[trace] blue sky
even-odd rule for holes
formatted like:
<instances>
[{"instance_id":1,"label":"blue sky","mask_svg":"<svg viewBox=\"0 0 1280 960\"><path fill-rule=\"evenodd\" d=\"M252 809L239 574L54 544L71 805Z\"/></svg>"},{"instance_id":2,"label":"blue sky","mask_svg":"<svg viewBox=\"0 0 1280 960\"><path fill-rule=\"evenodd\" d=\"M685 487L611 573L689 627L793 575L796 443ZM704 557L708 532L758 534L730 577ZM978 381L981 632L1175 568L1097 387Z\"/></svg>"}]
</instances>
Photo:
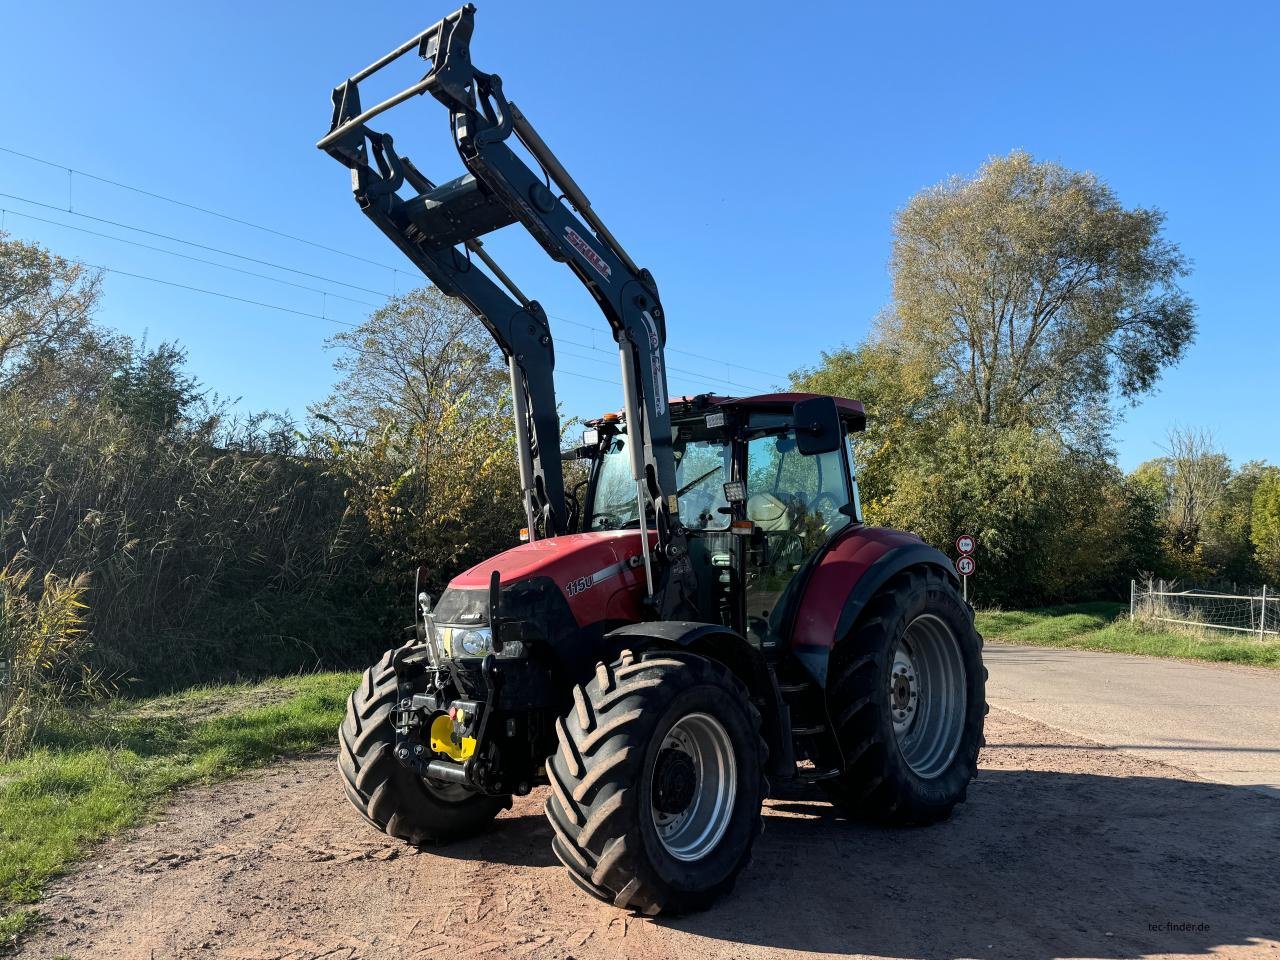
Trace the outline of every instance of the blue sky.
<instances>
[{"instance_id":1,"label":"blue sky","mask_svg":"<svg viewBox=\"0 0 1280 960\"><path fill-rule=\"evenodd\" d=\"M1015 148L1101 175L1125 203L1166 210L1168 234L1196 264L1185 286L1199 305L1200 336L1186 358L1126 420L1116 435L1120 461L1127 469L1152 456L1173 423L1210 428L1233 460L1280 459L1280 431L1275 427L1276 319L1280 62L1280 16L1273 5L1145 3L965 4L538 3L480 0L473 54L478 67L497 72L636 259L655 272L669 317L673 391L769 389L827 348L858 341L890 294L887 265L891 216L919 189ZM303 19L280 3L122 3L7 4L0 53L9 83L1 145L269 226L388 266L371 265L0 152L0 191L58 209L0 196L5 229L86 261L298 311L274 310L116 274L108 275L102 320L131 333L182 342L205 385L250 407L303 411L334 379L323 340L391 292L417 283L410 265L362 218L350 196L346 171L312 146L327 127L331 86L453 8L451 3L309 3ZM592 414L619 406L615 358L604 322L567 272L518 235L489 245L525 290L545 305L557 337L560 397L568 414ZM398 147L437 180L460 173L439 105L416 99L388 116ZM110 234L286 280L296 287L119 243L17 214ZM248 261L103 224L106 219L239 254ZM416 80L421 67L407 60L387 84Z\"/></svg>"}]
</instances>

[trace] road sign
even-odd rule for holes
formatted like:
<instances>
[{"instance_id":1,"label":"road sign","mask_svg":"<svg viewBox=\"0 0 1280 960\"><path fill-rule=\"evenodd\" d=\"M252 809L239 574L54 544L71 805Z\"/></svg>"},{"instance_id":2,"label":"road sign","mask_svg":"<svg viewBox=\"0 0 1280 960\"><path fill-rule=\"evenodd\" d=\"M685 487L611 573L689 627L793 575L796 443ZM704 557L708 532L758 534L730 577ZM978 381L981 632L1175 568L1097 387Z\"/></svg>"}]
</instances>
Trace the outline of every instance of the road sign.
<instances>
[{"instance_id":1,"label":"road sign","mask_svg":"<svg viewBox=\"0 0 1280 960\"><path fill-rule=\"evenodd\" d=\"M969 555L973 553L976 547L976 542L974 537L970 535L961 535L954 543L959 554L964 555Z\"/></svg>"},{"instance_id":2,"label":"road sign","mask_svg":"<svg viewBox=\"0 0 1280 960\"><path fill-rule=\"evenodd\" d=\"M957 559L955 565L957 570L962 576L967 577L973 574L976 569L976 563L972 556L964 555Z\"/></svg>"}]
</instances>

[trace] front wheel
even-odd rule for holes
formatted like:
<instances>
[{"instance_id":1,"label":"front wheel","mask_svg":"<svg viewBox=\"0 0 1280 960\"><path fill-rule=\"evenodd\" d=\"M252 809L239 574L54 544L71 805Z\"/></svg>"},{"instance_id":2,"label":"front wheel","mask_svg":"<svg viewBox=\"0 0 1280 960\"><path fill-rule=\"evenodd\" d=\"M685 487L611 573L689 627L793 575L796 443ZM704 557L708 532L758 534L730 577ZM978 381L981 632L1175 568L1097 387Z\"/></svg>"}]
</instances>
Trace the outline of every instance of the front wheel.
<instances>
[{"instance_id":1,"label":"front wheel","mask_svg":"<svg viewBox=\"0 0 1280 960\"><path fill-rule=\"evenodd\" d=\"M339 768L347 798L369 823L388 834L415 845L446 842L467 837L487 827L501 809L511 806L511 797L481 795L463 785L432 781L420 777L394 757L395 734L391 714L398 697L398 680L391 661L395 651L388 651L376 665L366 670L357 689L349 697L346 714L339 730Z\"/></svg>"},{"instance_id":2,"label":"front wheel","mask_svg":"<svg viewBox=\"0 0 1280 960\"><path fill-rule=\"evenodd\" d=\"M833 800L849 813L888 822L918 825L943 819L965 798L983 741L986 672L981 657L982 639L974 628L972 612L946 575L928 568L912 568L891 579L869 604L863 616L833 652L827 703L843 756L844 774L825 784Z\"/></svg>"},{"instance_id":3,"label":"front wheel","mask_svg":"<svg viewBox=\"0 0 1280 960\"><path fill-rule=\"evenodd\" d=\"M554 832L553 849L577 885L601 900L648 914L687 912L702 909L729 890L750 859L751 847L760 831L766 749L760 735L760 718L743 686L723 665L696 655L662 651L638 660L628 651L612 664L599 664L594 680L574 690L575 707L556 722L559 745L548 766L551 791L545 810Z\"/></svg>"}]
</instances>

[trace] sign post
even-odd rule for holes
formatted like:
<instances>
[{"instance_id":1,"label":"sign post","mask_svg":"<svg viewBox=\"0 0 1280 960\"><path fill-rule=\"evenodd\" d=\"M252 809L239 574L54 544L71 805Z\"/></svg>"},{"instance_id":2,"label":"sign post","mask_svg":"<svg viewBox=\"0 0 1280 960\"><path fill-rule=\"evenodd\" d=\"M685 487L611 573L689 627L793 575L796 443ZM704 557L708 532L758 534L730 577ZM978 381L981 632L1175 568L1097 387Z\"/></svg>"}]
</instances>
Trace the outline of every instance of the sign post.
<instances>
[{"instance_id":1,"label":"sign post","mask_svg":"<svg viewBox=\"0 0 1280 960\"><path fill-rule=\"evenodd\" d=\"M971 535L966 534L958 537L955 542L956 551L959 555L955 562L955 568L962 578L963 599L967 602L967 587L968 579L976 570L976 562L972 555L976 547L976 539Z\"/></svg>"}]
</instances>

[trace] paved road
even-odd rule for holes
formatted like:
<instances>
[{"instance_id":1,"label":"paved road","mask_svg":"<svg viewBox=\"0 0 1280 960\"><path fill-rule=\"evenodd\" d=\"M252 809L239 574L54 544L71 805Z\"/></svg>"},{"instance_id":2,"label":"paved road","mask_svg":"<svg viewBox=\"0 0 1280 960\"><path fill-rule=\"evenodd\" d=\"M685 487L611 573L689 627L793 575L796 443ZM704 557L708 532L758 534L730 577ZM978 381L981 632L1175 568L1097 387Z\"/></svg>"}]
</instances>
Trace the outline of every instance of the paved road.
<instances>
[{"instance_id":1,"label":"paved road","mask_svg":"<svg viewBox=\"0 0 1280 960\"><path fill-rule=\"evenodd\" d=\"M1146 657L990 643L984 652L989 671L988 698L992 705L1088 739L1185 770L1210 781L1253 788L1280 797L1280 671L1221 664L1202 664Z\"/></svg>"}]
</instances>

